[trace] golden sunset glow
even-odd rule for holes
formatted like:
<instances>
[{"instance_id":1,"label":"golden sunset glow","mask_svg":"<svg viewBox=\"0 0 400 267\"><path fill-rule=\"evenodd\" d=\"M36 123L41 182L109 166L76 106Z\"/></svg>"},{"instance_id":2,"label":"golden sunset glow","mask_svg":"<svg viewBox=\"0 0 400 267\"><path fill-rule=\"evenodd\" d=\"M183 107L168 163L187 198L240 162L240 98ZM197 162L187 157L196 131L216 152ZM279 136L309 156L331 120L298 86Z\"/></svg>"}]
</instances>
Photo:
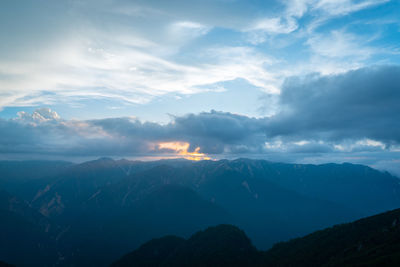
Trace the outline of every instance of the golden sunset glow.
<instances>
[{"instance_id":1,"label":"golden sunset glow","mask_svg":"<svg viewBox=\"0 0 400 267\"><path fill-rule=\"evenodd\" d=\"M175 151L176 153L186 159L191 160L197 161L202 160L211 160L211 158L200 152L200 147L196 147L196 148L193 152L189 152L188 150L190 146L190 144L186 142L163 142L158 144L158 149L166 149Z\"/></svg>"}]
</instances>

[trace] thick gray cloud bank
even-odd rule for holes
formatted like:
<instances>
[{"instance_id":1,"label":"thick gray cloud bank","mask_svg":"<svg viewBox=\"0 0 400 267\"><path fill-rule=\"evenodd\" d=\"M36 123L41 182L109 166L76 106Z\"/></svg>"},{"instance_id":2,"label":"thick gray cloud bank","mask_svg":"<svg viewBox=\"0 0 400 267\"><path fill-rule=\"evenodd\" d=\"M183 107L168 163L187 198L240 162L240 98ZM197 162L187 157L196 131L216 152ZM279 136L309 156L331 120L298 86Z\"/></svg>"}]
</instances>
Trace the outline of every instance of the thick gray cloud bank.
<instances>
[{"instance_id":1,"label":"thick gray cloud bank","mask_svg":"<svg viewBox=\"0 0 400 267\"><path fill-rule=\"evenodd\" d=\"M142 122L135 118L115 118L83 121L75 120L63 120L54 112L46 108L38 109L32 114L20 112L17 118L9 120L0 120L0 133L1 137L0 148L0 153L37 153L79 156L117 155L126 156L165 153L173 151L158 148L158 144L164 142L186 142L190 144L189 151L193 151L199 146L204 153L221 154L227 152L230 147L240 146L246 147L246 151L259 147L265 139L262 129L266 120L250 118L243 116L213 111L196 115L192 114L182 117L176 117L171 123L164 125L148 122Z\"/></svg>"},{"instance_id":2,"label":"thick gray cloud bank","mask_svg":"<svg viewBox=\"0 0 400 267\"><path fill-rule=\"evenodd\" d=\"M321 77L316 74L301 78L292 78L285 81L280 100L283 111L272 119L266 132L271 136L277 135L307 138L319 138L333 140L368 138L381 141L388 145L400 143L400 66L381 66L377 67L360 69L338 75Z\"/></svg>"},{"instance_id":3,"label":"thick gray cloud bank","mask_svg":"<svg viewBox=\"0 0 400 267\"><path fill-rule=\"evenodd\" d=\"M379 66L360 69L341 74L328 76L312 75L287 79L283 86L279 101L281 110L272 117L255 118L229 113L213 111L179 117L173 117L171 122L165 125L148 122L142 122L136 118L115 118L83 121L62 119L55 112L45 108L39 109L32 114L20 112L17 118L8 120L0 119L0 154L33 154L75 156L158 156L178 152L166 147L162 147L159 143L172 142L183 142L191 144L188 151L193 151L200 146L200 152L225 157L236 155L272 155L285 154L296 160L292 155L332 155L326 158L337 158L344 153L348 159L350 155L376 155L375 163L379 160L392 161L398 164L400 136L400 66Z\"/></svg>"}]
</instances>

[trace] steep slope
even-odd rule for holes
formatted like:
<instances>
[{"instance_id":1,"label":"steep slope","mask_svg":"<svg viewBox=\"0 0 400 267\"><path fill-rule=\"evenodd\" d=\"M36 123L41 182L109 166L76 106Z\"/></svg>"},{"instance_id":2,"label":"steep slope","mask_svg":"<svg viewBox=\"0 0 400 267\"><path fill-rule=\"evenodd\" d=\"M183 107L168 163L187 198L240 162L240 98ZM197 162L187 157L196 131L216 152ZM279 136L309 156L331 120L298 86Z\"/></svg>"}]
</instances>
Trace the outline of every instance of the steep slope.
<instances>
[{"instance_id":1,"label":"steep slope","mask_svg":"<svg viewBox=\"0 0 400 267\"><path fill-rule=\"evenodd\" d=\"M64 220L79 217L82 212L83 204L99 193L102 188L117 183L123 179L136 173L145 171L154 167L166 164L181 166L191 163L184 160L164 160L149 162L135 161L131 161L123 159L119 160L114 160L110 158L99 158L99 159L69 166L62 171L51 177L46 177L47 183L43 184L40 189L35 186L36 190L31 202L33 206L40 210L40 212L46 216L56 219L60 222Z\"/></svg>"},{"instance_id":2,"label":"steep slope","mask_svg":"<svg viewBox=\"0 0 400 267\"><path fill-rule=\"evenodd\" d=\"M193 235L185 242L183 246L176 250L166 261L166 265L171 266L247 266L257 264L259 262L257 249L252 245L250 240L243 231L232 225L218 225L220 226L210 227L203 231L199 231Z\"/></svg>"},{"instance_id":3,"label":"steep slope","mask_svg":"<svg viewBox=\"0 0 400 267\"><path fill-rule=\"evenodd\" d=\"M280 266L399 266L400 262L400 209L369 217L350 223L339 225L316 232L301 238L277 244L266 252L257 251L251 244L245 233L232 225L221 225L209 228L204 231L199 231L186 241L180 238L170 236L149 241L136 250L124 256L110 266L116 267L139 266Z\"/></svg>"},{"instance_id":4,"label":"steep slope","mask_svg":"<svg viewBox=\"0 0 400 267\"><path fill-rule=\"evenodd\" d=\"M73 165L72 163L63 161L0 161L0 188L7 191L16 196L27 201L31 201L37 192L37 191L53 181L58 175L69 167Z\"/></svg>"},{"instance_id":5,"label":"steep slope","mask_svg":"<svg viewBox=\"0 0 400 267\"><path fill-rule=\"evenodd\" d=\"M254 178L265 179L283 188L312 198L324 200L337 203L358 211L362 213L366 216L400 207L400 180L386 172L379 171L366 166L348 163L338 164L324 164L320 165L306 164L298 164L278 163L262 160L239 159L231 161L225 160L210 162L205 161L196 163L193 166L197 172L202 173L207 176L210 172L227 171L235 172L247 180ZM202 183L203 179L199 179L196 183Z\"/></svg>"},{"instance_id":6,"label":"steep slope","mask_svg":"<svg viewBox=\"0 0 400 267\"><path fill-rule=\"evenodd\" d=\"M340 164L304 165L298 164L270 163L261 160L260 164L266 178L288 189L308 196L341 204L360 212L365 216L400 207L400 180L386 172L381 172L366 166L348 163ZM247 165L252 166L259 163L256 161L248 161Z\"/></svg>"},{"instance_id":7,"label":"steep slope","mask_svg":"<svg viewBox=\"0 0 400 267\"><path fill-rule=\"evenodd\" d=\"M104 214L112 214L122 209L129 208L137 201L166 184L180 185L194 190L203 198L220 206L230 213L235 220L230 222L244 228L259 248L267 248L276 242L299 236L338 223L347 222L368 215L400 206L400 187L398 179L386 173L382 173L364 166L348 164L304 165L272 163L267 161L242 159L231 161L226 160L193 162L178 160L166 160L154 162L134 162L123 160L100 159L75 166L61 179L35 200L33 204L40 208L42 213L70 226L86 224L90 227L92 220L84 221L88 214L93 218L104 221Z\"/></svg>"},{"instance_id":8,"label":"steep slope","mask_svg":"<svg viewBox=\"0 0 400 267\"><path fill-rule=\"evenodd\" d=\"M259 175L251 176L231 167L232 162L226 161L217 162L207 161L200 164L193 163L180 168L163 165L141 172L136 173L114 184L102 189L88 202L88 206L114 210L130 206L143 196L167 184L181 185L195 191L205 199L222 207L232 215L232 223L237 224L247 231L257 246L264 248L271 246L275 242L302 235L333 224L352 220L361 216L361 214L346 207L329 201L312 198L284 188Z\"/></svg>"},{"instance_id":9,"label":"steep slope","mask_svg":"<svg viewBox=\"0 0 400 267\"><path fill-rule=\"evenodd\" d=\"M214 227L210 227L203 231L199 231L193 235L186 241L180 238L171 236L149 241L136 250L128 254L111 265L112 267L133 266L254 266L260 263L261 256L252 244L243 231L232 225L221 225Z\"/></svg>"},{"instance_id":10,"label":"steep slope","mask_svg":"<svg viewBox=\"0 0 400 267\"><path fill-rule=\"evenodd\" d=\"M58 260L56 244L54 237L58 229L49 223L49 221L36 211L30 208L27 204L3 191L0 191L0 259L22 266L50 266Z\"/></svg>"},{"instance_id":11,"label":"steep slope","mask_svg":"<svg viewBox=\"0 0 400 267\"><path fill-rule=\"evenodd\" d=\"M69 224L74 221L81 211L82 203L90 198L101 187L115 183L128 175L130 166L135 164L135 162L123 161L117 161L107 158L100 159L72 166L57 176L54 182L49 184L37 193L31 204L38 209L43 215L54 218L61 223L63 222Z\"/></svg>"},{"instance_id":12,"label":"steep slope","mask_svg":"<svg viewBox=\"0 0 400 267\"><path fill-rule=\"evenodd\" d=\"M236 161L231 162L222 162L207 174L202 174L195 185L199 193L206 198L211 199L233 214L235 214L239 220L238 225L246 231L258 248L266 248L278 241L302 235L328 226L337 223L349 221L359 217L360 213L345 206L337 203L300 194L293 190L288 189L273 181L266 178L263 172L259 174L255 172L249 173L240 169L235 167Z\"/></svg>"},{"instance_id":13,"label":"steep slope","mask_svg":"<svg viewBox=\"0 0 400 267\"><path fill-rule=\"evenodd\" d=\"M167 234L176 234L187 236L200 228L221 223L229 223L237 225L246 231L256 246L261 249L267 249L275 243L303 235L338 223L342 223L390 209L400 207L400 189L399 180L387 173L380 172L365 166L349 164L306 165L275 163L262 160L251 160L247 159L193 162L185 160L165 160L149 162L103 159L68 166L53 177L47 177L49 183L42 186L33 199L30 206L61 226L58 238L59 246L67 262L74 264L81 261L84 266L99 251L111 252L110 256L100 255L105 259L133 249L146 240Z\"/></svg>"},{"instance_id":14,"label":"steep slope","mask_svg":"<svg viewBox=\"0 0 400 267\"><path fill-rule=\"evenodd\" d=\"M73 166L57 178L57 182L48 184L34 199L33 205L38 208L47 216L56 217L66 212L79 210L83 203L93 198L100 203L102 198L109 200L114 198L123 205L135 200L143 194L164 183L170 183L179 184L190 187L211 201L216 201L216 195L224 194L223 190L227 191L226 183L241 181L239 186L246 190L249 197L256 198L262 195L257 184L262 183L277 187L310 199L316 199L346 207L354 212L354 217L365 216L400 207L400 186L399 179L388 174L380 172L365 166L349 164L306 165L275 163L262 160L251 160L247 159L193 162L181 160L166 160L151 162L145 162L121 160L117 161L105 158ZM102 190L111 185L112 189ZM220 200L230 202L230 198ZM229 179L230 174L237 178Z\"/></svg>"},{"instance_id":15,"label":"steep slope","mask_svg":"<svg viewBox=\"0 0 400 267\"><path fill-rule=\"evenodd\" d=\"M188 236L198 229L208 226L231 221L229 214L221 208L203 199L195 192L188 188L176 185L165 185L146 195L128 207L117 207L113 210L91 210L82 218L83 224L72 229L63 238L63 242L71 244L70 254L74 255L72 261L77 261L86 266L100 266L112 261L116 257L139 246L141 243L154 237L170 234L178 234L184 236ZM103 218L106 213L108 218Z\"/></svg>"},{"instance_id":16,"label":"steep slope","mask_svg":"<svg viewBox=\"0 0 400 267\"><path fill-rule=\"evenodd\" d=\"M400 262L400 209L398 209L349 223L337 226L313 233L304 237L278 244L265 253L265 263L271 266L399 266Z\"/></svg>"},{"instance_id":17,"label":"steep slope","mask_svg":"<svg viewBox=\"0 0 400 267\"><path fill-rule=\"evenodd\" d=\"M0 267L15 267L15 265L9 264L2 261L0 261Z\"/></svg>"},{"instance_id":18,"label":"steep slope","mask_svg":"<svg viewBox=\"0 0 400 267\"><path fill-rule=\"evenodd\" d=\"M119 260L111 265L115 267L126 267L134 265L137 266L160 266L165 264L167 258L174 253L180 247L184 245L185 239L175 236L166 236L161 238L151 240L142 245L136 250L124 256Z\"/></svg>"}]
</instances>

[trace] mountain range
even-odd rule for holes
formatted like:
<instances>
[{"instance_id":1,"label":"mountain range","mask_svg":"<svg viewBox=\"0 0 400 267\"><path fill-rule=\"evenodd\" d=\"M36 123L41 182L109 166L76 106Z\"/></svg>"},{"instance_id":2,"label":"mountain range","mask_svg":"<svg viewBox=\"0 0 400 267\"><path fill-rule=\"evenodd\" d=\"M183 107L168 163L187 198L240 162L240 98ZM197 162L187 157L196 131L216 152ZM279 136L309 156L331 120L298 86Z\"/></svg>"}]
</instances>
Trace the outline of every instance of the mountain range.
<instances>
[{"instance_id":1,"label":"mountain range","mask_svg":"<svg viewBox=\"0 0 400 267\"><path fill-rule=\"evenodd\" d=\"M0 210L2 217L0 248L0 260L20 266L36 266L40 262L42 266L105 266L149 240L167 235L175 235L187 238L200 229L219 224L233 224L244 230L257 249L269 249L276 243L305 235L336 224L348 222L400 207L400 180L386 172L382 172L363 165L347 164L302 165L245 159L212 161L164 160L148 162L101 158L97 160L77 164L59 161L0 161Z\"/></svg>"}]
</instances>

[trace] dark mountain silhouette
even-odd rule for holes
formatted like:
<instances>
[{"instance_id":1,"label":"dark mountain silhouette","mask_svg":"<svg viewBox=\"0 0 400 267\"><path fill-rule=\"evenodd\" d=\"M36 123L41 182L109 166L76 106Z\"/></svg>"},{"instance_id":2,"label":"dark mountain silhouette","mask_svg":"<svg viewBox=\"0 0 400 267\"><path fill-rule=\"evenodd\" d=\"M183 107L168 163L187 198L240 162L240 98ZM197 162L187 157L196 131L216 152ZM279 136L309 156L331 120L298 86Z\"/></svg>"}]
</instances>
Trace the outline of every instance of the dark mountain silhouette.
<instances>
[{"instance_id":1,"label":"dark mountain silhouette","mask_svg":"<svg viewBox=\"0 0 400 267\"><path fill-rule=\"evenodd\" d=\"M136 250L124 256L119 260L111 265L115 267L122 266L131 266L134 264L138 266L158 266L165 265L167 259L177 251L180 247L184 245L185 239L175 236L167 236L160 238L151 240L142 245Z\"/></svg>"},{"instance_id":2,"label":"dark mountain silhouette","mask_svg":"<svg viewBox=\"0 0 400 267\"><path fill-rule=\"evenodd\" d=\"M178 235L186 238L199 229L218 224L233 224L245 230L258 249L267 249L277 242L301 236L323 228L400 207L400 187L398 178L362 165L344 164L306 165L276 163L260 160L245 159L195 162L184 160L165 160L146 162L102 158L97 160L76 164L61 162L28 162L24 172L24 162L13 163L1 162L6 170L7 177L20 177L15 180L28 181L15 186L14 180L7 184L8 179L3 179L5 189L13 188L11 199L18 200L13 202L13 210L4 209L26 222L45 233L44 239L50 239L57 251L56 263L60 265L97 266L107 265L113 260L134 249L147 240L167 235ZM27 189L33 180L36 185ZM28 172L34 172L31 177Z\"/></svg>"},{"instance_id":3,"label":"dark mountain silhouette","mask_svg":"<svg viewBox=\"0 0 400 267\"><path fill-rule=\"evenodd\" d=\"M9 264L2 261L0 261L0 267L15 267L15 265Z\"/></svg>"},{"instance_id":4,"label":"dark mountain silhouette","mask_svg":"<svg viewBox=\"0 0 400 267\"><path fill-rule=\"evenodd\" d=\"M399 266L400 262L400 209L369 217L350 223L339 225L316 232L301 238L294 239L290 241L277 244L266 252L258 251L253 247L244 232L231 225L221 225L198 232L187 240L177 237L169 236L149 241L136 250L126 255L111 265L112 267L145 266L273 266Z\"/></svg>"},{"instance_id":5,"label":"dark mountain silhouette","mask_svg":"<svg viewBox=\"0 0 400 267\"><path fill-rule=\"evenodd\" d=\"M277 244L265 253L266 264L273 266L399 266L400 262L400 209L396 209L388 212L358 220L352 223L339 225L320 231L311 234L304 237Z\"/></svg>"},{"instance_id":6,"label":"dark mountain silhouette","mask_svg":"<svg viewBox=\"0 0 400 267\"><path fill-rule=\"evenodd\" d=\"M260 263L261 255L253 245L243 231L232 225L221 225L214 227L210 227L203 231L199 231L186 240L173 236L169 236L149 241L136 250L123 257L118 261L111 265L112 267L133 266L253 266Z\"/></svg>"}]
</instances>

